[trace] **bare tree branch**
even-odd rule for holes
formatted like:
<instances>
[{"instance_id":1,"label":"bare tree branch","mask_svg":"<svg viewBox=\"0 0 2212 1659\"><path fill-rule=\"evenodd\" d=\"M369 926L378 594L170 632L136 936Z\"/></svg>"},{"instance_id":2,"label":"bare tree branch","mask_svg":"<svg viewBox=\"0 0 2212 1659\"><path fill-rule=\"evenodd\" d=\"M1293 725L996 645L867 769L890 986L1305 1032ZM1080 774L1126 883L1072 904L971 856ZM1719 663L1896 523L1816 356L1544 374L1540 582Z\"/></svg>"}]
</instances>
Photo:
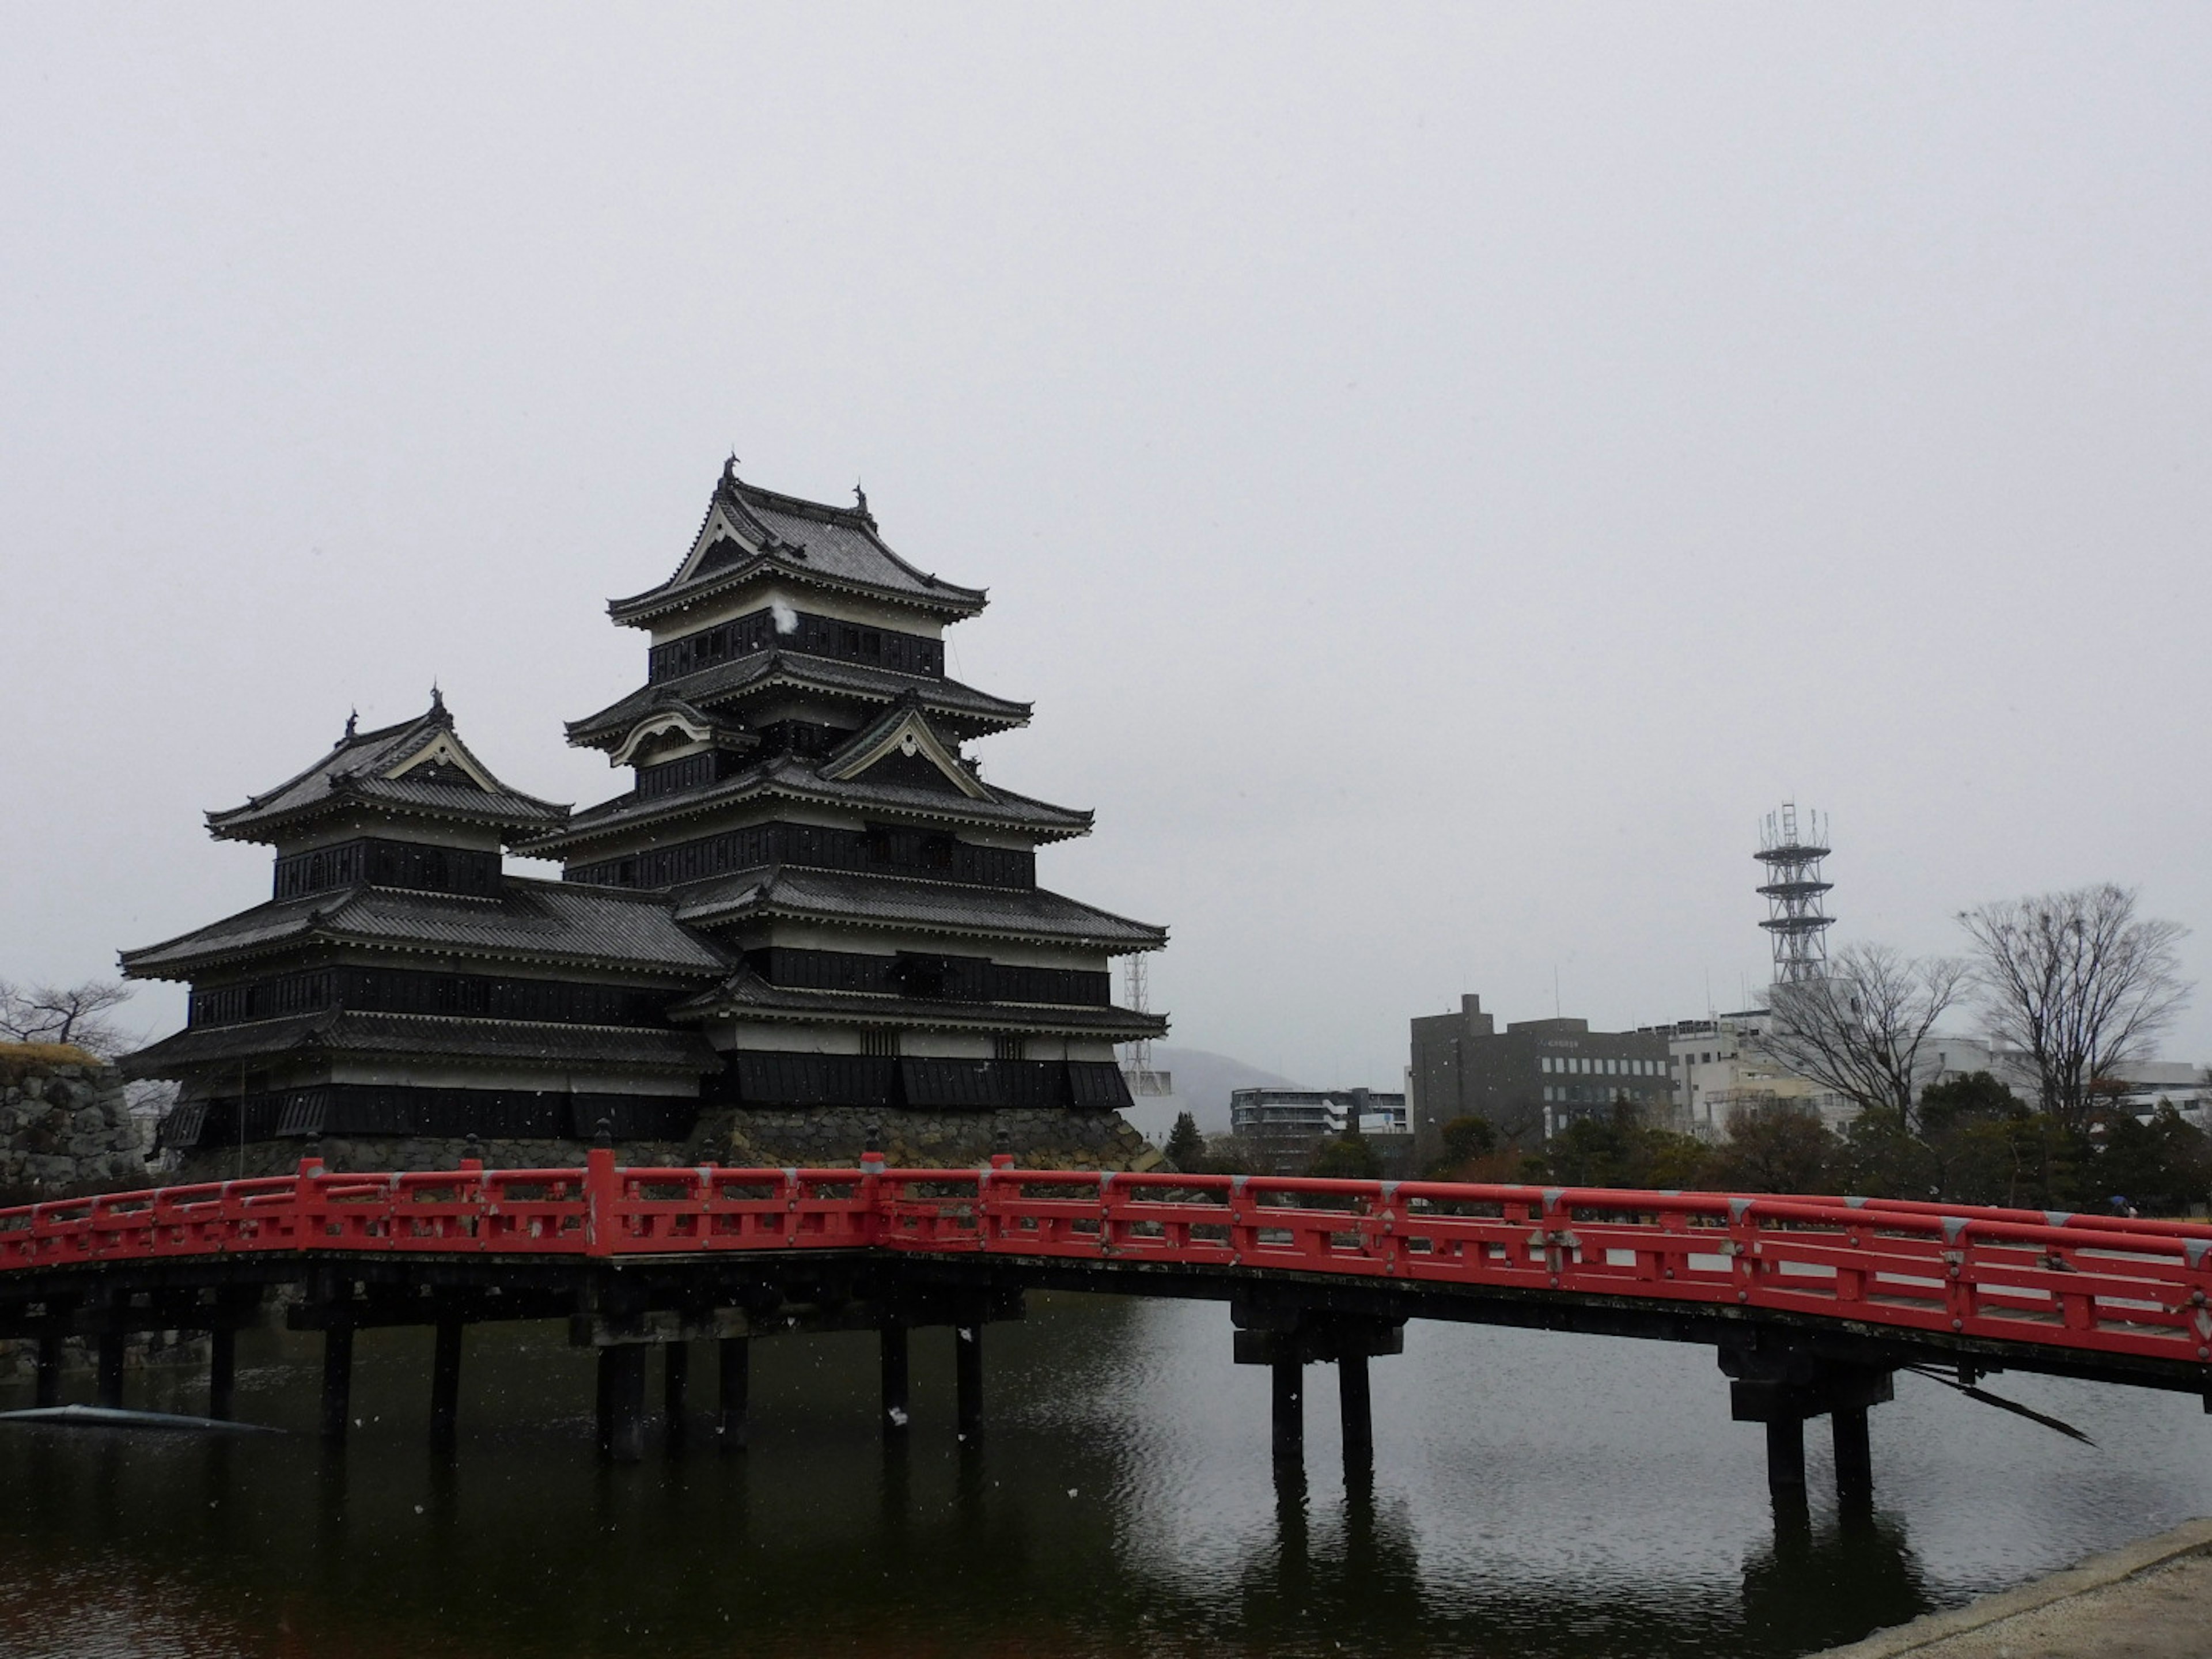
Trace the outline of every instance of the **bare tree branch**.
<instances>
[{"instance_id":1,"label":"bare tree branch","mask_svg":"<svg viewBox=\"0 0 2212 1659\"><path fill-rule=\"evenodd\" d=\"M1908 959L1885 945L1854 944L1839 951L1825 978L1777 983L1768 994L1769 1027L1755 1042L1788 1072L1823 1086L1867 1110L1894 1112L1900 1125L1909 1125L1918 1077L1920 1051L1939 1020L1957 1000L1968 972L1966 964L1951 958Z\"/></svg>"},{"instance_id":2,"label":"bare tree branch","mask_svg":"<svg viewBox=\"0 0 2212 1659\"><path fill-rule=\"evenodd\" d=\"M73 1045L100 1057L111 1059L137 1045L139 1037L107 1017L131 999L132 988L112 981L90 981L68 988L51 986L19 987L0 980L0 1041Z\"/></svg>"},{"instance_id":3,"label":"bare tree branch","mask_svg":"<svg viewBox=\"0 0 2212 1659\"><path fill-rule=\"evenodd\" d=\"M2136 918L2136 891L2109 884L1984 905L1959 917L1978 948L1974 975L1993 1040L2023 1054L2037 1070L2042 1109L2070 1126L2085 1126L2095 1104L2094 1087L2130 1060L2141 1058L2186 1002L2193 987L2180 977L2176 945L2187 931L2174 922Z\"/></svg>"}]
</instances>

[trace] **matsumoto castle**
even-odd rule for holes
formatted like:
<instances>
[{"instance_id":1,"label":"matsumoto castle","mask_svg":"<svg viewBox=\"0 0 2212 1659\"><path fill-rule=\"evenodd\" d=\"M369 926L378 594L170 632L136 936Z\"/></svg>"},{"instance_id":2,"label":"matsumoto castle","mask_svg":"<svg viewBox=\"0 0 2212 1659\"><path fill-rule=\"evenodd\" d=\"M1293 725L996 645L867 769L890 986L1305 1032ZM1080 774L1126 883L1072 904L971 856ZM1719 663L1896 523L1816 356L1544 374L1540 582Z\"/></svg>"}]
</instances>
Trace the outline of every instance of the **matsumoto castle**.
<instances>
[{"instance_id":1,"label":"matsumoto castle","mask_svg":"<svg viewBox=\"0 0 2212 1659\"><path fill-rule=\"evenodd\" d=\"M863 495L848 509L770 493L740 479L726 466L694 543L669 580L608 610L650 640L644 684L566 731L632 775L626 792L580 812L511 789L466 744L439 696L413 720L343 735L332 750L279 785L207 820L211 835L275 848L270 902L121 958L127 976L191 982L188 1025L127 1060L131 1073L179 1082L162 1144L207 1174L289 1167L312 1138L333 1165L384 1168L447 1164L471 1138L499 1163L574 1162L578 1144L606 1132L638 1161L813 1162L854 1158L872 1127L916 1163L975 1162L1006 1131L1024 1153L1115 1166L1139 1147L1115 1112L1129 1100L1113 1045L1164 1034L1161 1018L1112 1006L1112 959L1164 945L1165 930L1082 904L1036 884L1037 848L1090 832L1093 817L985 782L966 746L1028 721L1031 709L945 678L944 630L983 610L987 595L915 570L884 542ZM508 874L503 853L562 862L559 882Z\"/></svg>"}]
</instances>

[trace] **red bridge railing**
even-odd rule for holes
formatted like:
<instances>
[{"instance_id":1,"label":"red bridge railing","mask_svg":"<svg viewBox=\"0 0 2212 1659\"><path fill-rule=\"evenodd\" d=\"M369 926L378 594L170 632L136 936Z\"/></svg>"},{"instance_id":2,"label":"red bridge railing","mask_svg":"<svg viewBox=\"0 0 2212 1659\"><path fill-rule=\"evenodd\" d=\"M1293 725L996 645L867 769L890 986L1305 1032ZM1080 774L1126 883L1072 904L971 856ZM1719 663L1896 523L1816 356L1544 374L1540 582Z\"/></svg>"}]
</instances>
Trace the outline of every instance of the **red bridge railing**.
<instances>
[{"instance_id":1,"label":"red bridge railing","mask_svg":"<svg viewBox=\"0 0 2212 1659\"><path fill-rule=\"evenodd\" d=\"M1911 1331L1964 1334L2048 1347L2204 1364L2212 1354L2212 1226L2043 1212L1828 1198L1317 1179L989 1170L623 1168L596 1151L586 1168L333 1175L308 1161L295 1175L155 1189L0 1210L0 1271L272 1252L428 1253L600 1258L852 1249L1294 1272L1330 1277L1589 1294L1656 1304L1745 1305Z\"/></svg>"}]
</instances>

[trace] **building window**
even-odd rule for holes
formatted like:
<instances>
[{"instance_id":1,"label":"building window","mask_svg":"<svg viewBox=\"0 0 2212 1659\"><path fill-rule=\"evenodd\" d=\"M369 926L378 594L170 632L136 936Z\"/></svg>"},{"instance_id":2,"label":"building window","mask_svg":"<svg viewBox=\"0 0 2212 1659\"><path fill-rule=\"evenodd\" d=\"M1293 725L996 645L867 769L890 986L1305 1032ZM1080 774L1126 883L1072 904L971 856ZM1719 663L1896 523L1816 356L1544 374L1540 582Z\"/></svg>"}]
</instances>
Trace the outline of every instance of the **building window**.
<instances>
[{"instance_id":1,"label":"building window","mask_svg":"<svg viewBox=\"0 0 2212 1659\"><path fill-rule=\"evenodd\" d=\"M994 1058L1000 1060L1021 1060L1025 1059L1026 1037L1021 1033L1002 1033L994 1036Z\"/></svg>"},{"instance_id":2,"label":"building window","mask_svg":"<svg viewBox=\"0 0 2212 1659\"><path fill-rule=\"evenodd\" d=\"M864 1056L879 1058L894 1058L899 1054L899 1031L894 1028L870 1028L860 1033L861 1053Z\"/></svg>"}]
</instances>

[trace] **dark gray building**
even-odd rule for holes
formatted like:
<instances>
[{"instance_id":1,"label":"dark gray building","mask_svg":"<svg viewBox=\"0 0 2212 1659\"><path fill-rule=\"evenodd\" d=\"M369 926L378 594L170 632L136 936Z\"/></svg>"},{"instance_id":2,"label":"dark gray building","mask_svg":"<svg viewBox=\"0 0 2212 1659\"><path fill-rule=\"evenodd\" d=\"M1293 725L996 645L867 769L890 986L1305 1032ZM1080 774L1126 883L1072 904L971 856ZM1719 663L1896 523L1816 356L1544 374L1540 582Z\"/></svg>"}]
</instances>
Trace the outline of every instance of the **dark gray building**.
<instances>
[{"instance_id":1,"label":"dark gray building","mask_svg":"<svg viewBox=\"0 0 2212 1659\"><path fill-rule=\"evenodd\" d=\"M1623 1094L1665 1121L1672 1102L1668 1040L1653 1032L1595 1032L1583 1018L1562 1018L1513 1023L1500 1033L1474 994L1462 996L1459 1012L1411 1020L1410 1106L1418 1156L1426 1158L1439 1151L1442 1126L1468 1115L1488 1120L1505 1141L1536 1145L1583 1115L1607 1109Z\"/></svg>"}]
</instances>

